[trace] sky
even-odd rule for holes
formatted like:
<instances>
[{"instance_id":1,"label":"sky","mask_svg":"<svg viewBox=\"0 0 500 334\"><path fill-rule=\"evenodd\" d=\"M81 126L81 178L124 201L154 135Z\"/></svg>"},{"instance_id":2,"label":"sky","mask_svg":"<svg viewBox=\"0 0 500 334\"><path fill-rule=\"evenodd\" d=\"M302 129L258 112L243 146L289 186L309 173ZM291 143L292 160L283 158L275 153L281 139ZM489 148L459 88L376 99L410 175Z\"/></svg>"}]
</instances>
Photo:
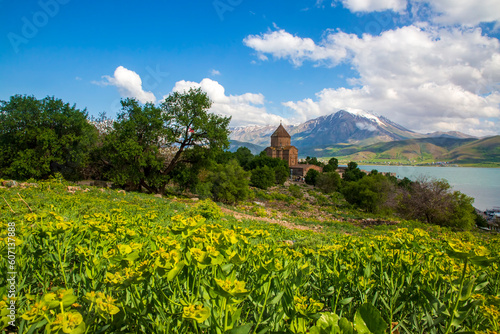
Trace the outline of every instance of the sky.
<instances>
[{"instance_id":1,"label":"sky","mask_svg":"<svg viewBox=\"0 0 500 334\"><path fill-rule=\"evenodd\" d=\"M168 0L118 1L39 0L0 0L0 100L7 100L15 94L34 95L38 99L53 95L96 117L103 112L113 119L120 110L120 100L127 97L158 104L172 92L201 87L213 101L211 112L232 117L231 126L295 124L341 110L365 111L383 116L412 130L424 133L439 131L459 131L479 137L500 134L500 0L253 0L172 1Z\"/></svg>"}]
</instances>

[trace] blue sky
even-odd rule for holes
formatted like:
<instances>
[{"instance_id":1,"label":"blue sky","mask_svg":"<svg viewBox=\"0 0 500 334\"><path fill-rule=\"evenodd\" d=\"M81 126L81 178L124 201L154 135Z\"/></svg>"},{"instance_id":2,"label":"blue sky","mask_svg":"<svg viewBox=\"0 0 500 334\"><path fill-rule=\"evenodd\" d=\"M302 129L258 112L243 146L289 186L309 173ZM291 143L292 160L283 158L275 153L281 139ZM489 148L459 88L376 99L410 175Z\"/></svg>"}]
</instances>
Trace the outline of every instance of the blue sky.
<instances>
[{"instance_id":1,"label":"blue sky","mask_svg":"<svg viewBox=\"0 0 500 334\"><path fill-rule=\"evenodd\" d=\"M251 1L247 0L175 1L87 1L65 0L17 1L0 0L0 100L6 100L14 94L27 94L42 98L48 95L60 98L96 116L103 111L113 117L119 109L119 99L126 97L158 103L172 91L201 86L214 101L213 112L232 116L232 125L237 126L301 122L342 109L367 111L385 116L413 130L423 132L456 130L479 136L500 134L500 27L500 2L491 0L357 0Z\"/></svg>"}]
</instances>

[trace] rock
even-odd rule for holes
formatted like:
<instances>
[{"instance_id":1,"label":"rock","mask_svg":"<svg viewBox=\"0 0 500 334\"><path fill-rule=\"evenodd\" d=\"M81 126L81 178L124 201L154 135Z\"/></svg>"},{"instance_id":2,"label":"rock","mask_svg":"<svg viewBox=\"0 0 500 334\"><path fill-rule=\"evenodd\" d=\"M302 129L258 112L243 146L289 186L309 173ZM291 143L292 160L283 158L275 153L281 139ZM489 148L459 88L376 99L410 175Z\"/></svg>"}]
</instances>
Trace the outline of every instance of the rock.
<instances>
[{"instance_id":1,"label":"rock","mask_svg":"<svg viewBox=\"0 0 500 334\"><path fill-rule=\"evenodd\" d=\"M77 186L68 186L67 189L68 192L73 193L79 190L81 190L81 187Z\"/></svg>"},{"instance_id":2,"label":"rock","mask_svg":"<svg viewBox=\"0 0 500 334\"><path fill-rule=\"evenodd\" d=\"M154 197L161 198L162 198L162 195L160 194L155 194Z\"/></svg>"},{"instance_id":3,"label":"rock","mask_svg":"<svg viewBox=\"0 0 500 334\"><path fill-rule=\"evenodd\" d=\"M2 182L3 185L10 188L11 187L17 187L18 185L18 183L16 181L12 180L9 180Z\"/></svg>"}]
</instances>

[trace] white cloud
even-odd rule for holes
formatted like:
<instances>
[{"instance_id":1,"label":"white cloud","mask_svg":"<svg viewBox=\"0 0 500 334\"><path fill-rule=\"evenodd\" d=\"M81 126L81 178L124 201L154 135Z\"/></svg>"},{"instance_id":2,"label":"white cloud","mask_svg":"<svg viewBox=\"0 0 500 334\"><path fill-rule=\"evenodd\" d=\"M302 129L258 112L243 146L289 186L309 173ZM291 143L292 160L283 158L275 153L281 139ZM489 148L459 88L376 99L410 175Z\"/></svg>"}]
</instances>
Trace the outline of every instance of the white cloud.
<instances>
[{"instance_id":1,"label":"white cloud","mask_svg":"<svg viewBox=\"0 0 500 334\"><path fill-rule=\"evenodd\" d=\"M295 66L301 66L304 60L317 61L328 60L331 64L336 65L347 56L344 48L337 47L334 40L326 40L318 45L310 38L302 38L291 34L281 29L282 30L271 31L267 33L259 35L251 35L246 37L242 42L247 46L257 51L258 58L262 61L268 60L267 53L278 59L289 59Z\"/></svg>"},{"instance_id":2,"label":"white cloud","mask_svg":"<svg viewBox=\"0 0 500 334\"><path fill-rule=\"evenodd\" d=\"M408 4L412 7L414 12L418 9L424 7L430 8L430 11L426 10L424 15L429 15L432 21L439 24L452 25L457 24L469 26L473 26L483 22L500 22L500 1L496 0L336 0L352 12L371 12L389 10L402 14L406 11Z\"/></svg>"},{"instance_id":3,"label":"white cloud","mask_svg":"<svg viewBox=\"0 0 500 334\"><path fill-rule=\"evenodd\" d=\"M496 0L414 0L416 4L423 3L428 4L433 10L436 15L433 19L436 22L442 24L451 24L476 25L482 22L489 22L500 21L500 1Z\"/></svg>"},{"instance_id":4,"label":"white cloud","mask_svg":"<svg viewBox=\"0 0 500 334\"><path fill-rule=\"evenodd\" d=\"M142 103L151 102L155 103L156 99L153 93L151 92L144 91L142 87L142 81L140 77L136 72L129 70L122 66L118 66L115 71L113 77L108 76L106 75L102 77L106 81L98 81L100 82L93 81L92 83L99 85L111 85L117 87L121 96L126 97L134 98Z\"/></svg>"},{"instance_id":5,"label":"white cloud","mask_svg":"<svg viewBox=\"0 0 500 334\"><path fill-rule=\"evenodd\" d=\"M226 116L231 116L231 126L258 125L277 124L282 118L276 115L268 113L264 106L265 97L261 94L247 93L240 95L226 95L224 87L216 81L206 78L199 83L185 80L176 82L172 92L184 92L192 88L200 88L207 93L208 97L214 102L211 108L212 112Z\"/></svg>"},{"instance_id":6,"label":"white cloud","mask_svg":"<svg viewBox=\"0 0 500 334\"><path fill-rule=\"evenodd\" d=\"M244 43L262 53L270 54L276 58L285 58L297 66L307 60L317 64L336 64L341 60L350 63L359 74L358 78L350 78L353 88L327 88L316 94L316 100L289 101L282 104L296 111L296 119L302 121L342 109L353 108L373 111L417 131L427 131L453 129L476 133L487 132L491 134L500 130L492 128L485 120L493 118L498 125L500 96L498 84L500 80L500 44L497 39L484 36L479 28L438 28L423 24L386 31L379 36L364 35L360 38L355 35L341 32L330 32L318 46L310 39L293 36L282 30L258 36L249 36ZM475 124L471 119L483 119ZM341 50L340 54L334 54L333 50ZM294 42L285 43L288 39Z\"/></svg>"},{"instance_id":7,"label":"white cloud","mask_svg":"<svg viewBox=\"0 0 500 334\"><path fill-rule=\"evenodd\" d=\"M391 10L395 12L401 12L405 10L407 5L407 0L342 0L342 4L352 12L369 12L378 11Z\"/></svg>"},{"instance_id":8,"label":"white cloud","mask_svg":"<svg viewBox=\"0 0 500 334\"><path fill-rule=\"evenodd\" d=\"M210 72L211 75L213 76L217 76L221 75L221 72L215 69L212 69Z\"/></svg>"}]
</instances>

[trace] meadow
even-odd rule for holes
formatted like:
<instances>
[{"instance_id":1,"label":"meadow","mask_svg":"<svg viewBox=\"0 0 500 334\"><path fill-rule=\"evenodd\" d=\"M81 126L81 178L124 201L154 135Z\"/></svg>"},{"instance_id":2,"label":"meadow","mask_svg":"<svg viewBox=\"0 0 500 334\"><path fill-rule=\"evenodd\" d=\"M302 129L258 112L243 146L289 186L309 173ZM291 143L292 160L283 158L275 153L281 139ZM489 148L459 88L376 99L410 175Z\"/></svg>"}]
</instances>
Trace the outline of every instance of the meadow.
<instances>
[{"instance_id":1,"label":"meadow","mask_svg":"<svg viewBox=\"0 0 500 334\"><path fill-rule=\"evenodd\" d=\"M0 251L1 257L0 304L2 329L8 328L10 299L6 274L14 266L16 273L16 326L19 333L270 333L500 333L500 278L499 261L500 239L498 235L472 232L458 232L405 221L392 225L345 230L345 223L333 219L314 222L325 227L319 230L295 229L252 219L237 219L211 200L195 201L188 198L163 197L92 187L74 187L58 179L25 186L0 189ZM256 216L267 214L256 210L252 210ZM8 257L12 248L16 256Z\"/></svg>"}]
</instances>

